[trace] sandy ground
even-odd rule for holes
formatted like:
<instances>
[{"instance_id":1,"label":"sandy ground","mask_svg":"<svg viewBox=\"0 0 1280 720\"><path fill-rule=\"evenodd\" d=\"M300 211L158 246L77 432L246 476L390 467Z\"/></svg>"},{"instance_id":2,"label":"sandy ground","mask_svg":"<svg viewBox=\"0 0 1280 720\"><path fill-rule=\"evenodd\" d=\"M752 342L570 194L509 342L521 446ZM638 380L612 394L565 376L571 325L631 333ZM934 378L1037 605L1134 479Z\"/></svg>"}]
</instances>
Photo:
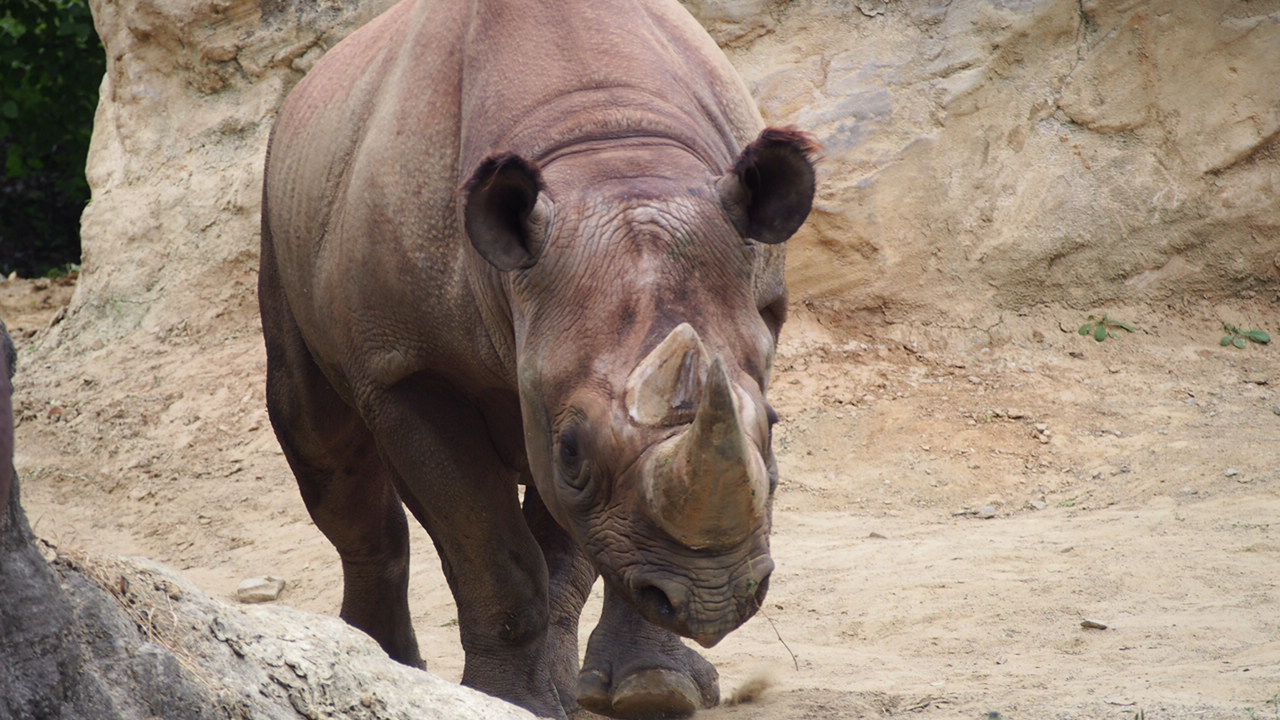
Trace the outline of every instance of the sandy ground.
<instances>
[{"instance_id":1,"label":"sandy ground","mask_svg":"<svg viewBox=\"0 0 1280 720\"><path fill-rule=\"evenodd\" d=\"M977 313L965 322L883 316L825 324L799 304L784 335L772 397L783 419L776 438L783 476L775 511L774 555L778 566L764 612L708 653L721 671L724 696L746 686L765 686L746 702L704 712L702 718L1161 718L1280 719L1280 346L1220 347L1221 321L1276 331L1278 297L1260 295L1219 304L1190 300L1178 306L1107 308L1139 331L1101 344L1075 333L1086 312L1062 309ZM127 336L128 349L98 343L71 356L45 339L71 283L0 282L0 314L16 332L24 361L18 379L18 458L27 511L37 532L55 544L102 554L144 555L173 566L214 596L230 598L242 578L269 573L288 581L281 603L334 614L341 598L336 555L307 519L262 410L262 349L253 324L196 331L178 323ZM455 612L427 538L416 531L412 599L420 641L432 671L456 680L462 671ZM583 639L598 613L598 597L584 616ZM230 317L250 318L251 298Z\"/></svg>"}]
</instances>

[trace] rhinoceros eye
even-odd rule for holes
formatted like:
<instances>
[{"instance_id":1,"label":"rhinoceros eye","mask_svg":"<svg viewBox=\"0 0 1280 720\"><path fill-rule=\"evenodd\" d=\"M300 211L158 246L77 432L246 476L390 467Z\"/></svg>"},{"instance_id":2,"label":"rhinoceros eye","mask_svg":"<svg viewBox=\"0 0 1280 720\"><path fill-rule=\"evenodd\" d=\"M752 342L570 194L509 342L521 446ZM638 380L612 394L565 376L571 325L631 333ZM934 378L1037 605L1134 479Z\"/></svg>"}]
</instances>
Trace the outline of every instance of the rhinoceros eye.
<instances>
[{"instance_id":1,"label":"rhinoceros eye","mask_svg":"<svg viewBox=\"0 0 1280 720\"><path fill-rule=\"evenodd\" d=\"M582 444L582 431L580 425L576 422L568 425L561 432L558 439L558 454L560 467L563 478L567 484L576 489L582 489L586 485L589 474L586 470L586 466Z\"/></svg>"}]
</instances>

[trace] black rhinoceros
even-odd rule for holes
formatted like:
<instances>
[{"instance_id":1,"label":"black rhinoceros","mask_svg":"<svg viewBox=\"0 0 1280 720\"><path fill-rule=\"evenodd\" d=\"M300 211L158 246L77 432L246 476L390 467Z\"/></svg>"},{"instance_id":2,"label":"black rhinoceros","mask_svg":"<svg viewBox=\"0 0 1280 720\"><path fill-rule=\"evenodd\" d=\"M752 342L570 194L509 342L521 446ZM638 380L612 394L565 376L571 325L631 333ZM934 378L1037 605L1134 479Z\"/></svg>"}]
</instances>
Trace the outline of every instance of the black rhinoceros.
<instances>
[{"instance_id":1,"label":"black rhinoceros","mask_svg":"<svg viewBox=\"0 0 1280 720\"><path fill-rule=\"evenodd\" d=\"M341 615L405 664L422 665L407 603L408 539L402 501L432 536L456 602L465 660L464 683L549 717L561 717L578 706L617 717L687 715L719 698L716 670L677 636L711 646L754 614L768 586L771 500L777 480L766 391L786 304L782 244L807 218L814 194L813 140L795 129L765 128L743 85L712 40L675 1L405 0L335 46L290 94L280 111L268 153L264 191L260 288L271 420L312 518L340 553L345 581ZM597 574L604 577L604 611L578 670L578 616Z\"/></svg>"}]
</instances>

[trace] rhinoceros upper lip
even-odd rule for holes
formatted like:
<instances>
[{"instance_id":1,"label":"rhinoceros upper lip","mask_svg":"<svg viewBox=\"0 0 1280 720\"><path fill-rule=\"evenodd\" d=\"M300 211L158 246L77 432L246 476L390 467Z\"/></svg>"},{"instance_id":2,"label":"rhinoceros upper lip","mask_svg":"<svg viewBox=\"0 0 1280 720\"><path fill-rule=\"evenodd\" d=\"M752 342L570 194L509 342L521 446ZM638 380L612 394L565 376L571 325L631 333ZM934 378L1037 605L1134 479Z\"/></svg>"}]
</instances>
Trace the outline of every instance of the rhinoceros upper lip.
<instances>
[{"instance_id":1,"label":"rhinoceros upper lip","mask_svg":"<svg viewBox=\"0 0 1280 720\"><path fill-rule=\"evenodd\" d=\"M721 585L711 588L686 582L683 578L646 575L634 578L630 585L633 601L642 614L652 622L691 639L708 648L714 645L756 613L774 565L766 554L742 564Z\"/></svg>"}]
</instances>

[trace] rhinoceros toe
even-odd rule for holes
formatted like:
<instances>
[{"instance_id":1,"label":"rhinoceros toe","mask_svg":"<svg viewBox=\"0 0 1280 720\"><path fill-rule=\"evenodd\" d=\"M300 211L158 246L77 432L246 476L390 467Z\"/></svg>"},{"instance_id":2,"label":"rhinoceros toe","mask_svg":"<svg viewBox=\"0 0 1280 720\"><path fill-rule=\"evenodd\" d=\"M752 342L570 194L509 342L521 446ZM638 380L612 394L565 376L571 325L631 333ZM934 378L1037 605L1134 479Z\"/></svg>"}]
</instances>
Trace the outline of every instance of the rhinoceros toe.
<instances>
[{"instance_id":1,"label":"rhinoceros toe","mask_svg":"<svg viewBox=\"0 0 1280 720\"><path fill-rule=\"evenodd\" d=\"M670 664L688 665L692 667L646 667L615 675L601 669L585 669L579 674L578 704L592 713L629 720L647 720L653 718L673 718L688 717L700 709L714 706L719 699L718 675L713 666L690 649L680 658L663 658Z\"/></svg>"}]
</instances>

